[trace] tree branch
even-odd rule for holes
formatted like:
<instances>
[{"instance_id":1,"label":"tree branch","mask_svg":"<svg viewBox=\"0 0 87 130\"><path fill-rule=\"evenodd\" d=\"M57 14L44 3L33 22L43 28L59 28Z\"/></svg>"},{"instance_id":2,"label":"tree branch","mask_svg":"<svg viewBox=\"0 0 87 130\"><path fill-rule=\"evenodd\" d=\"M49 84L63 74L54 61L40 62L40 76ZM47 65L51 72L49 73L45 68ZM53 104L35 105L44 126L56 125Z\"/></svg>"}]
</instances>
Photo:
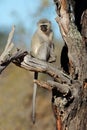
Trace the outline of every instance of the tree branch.
<instances>
[{"instance_id":1,"label":"tree branch","mask_svg":"<svg viewBox=\"0 0 87 130\"><path fill-rule=\"evenodd\" d=\"M8 38L7 43L3 52L1 56L0 57L0 64L1 64L5 61L10 57L10 52L14 46L14 45L12 41L15 29L15 27L13 25L11 32L9 34Z\"/></svg>"},{"instance_id":2,"label":"tree branch","mask_svg":"<svg viewBox=\"0 0 87 130\"><path fill-rule=\"evenodd\" d=\"M15 27L16 26L13 26L11 32L9 34L7 42L4 50L0 57L0 74L12 61L19 60L21 64L21 60L22 61L24 56L29 53L26 51L21 50L14 47L14 43L12 41L14 35ZM15 52L12 52L13 49L15 49Z\"/></svg>"},{"instance_id":3,"label":"tree branch","mask_svg":"<svg viewBox=\"0 0 87 130\"><path fill-rule=\"evenodd\" d=\"M48 63L40 60L32 57L29 55L28 55L24 57L24 61L21 63L21 67L22 67L31 71L35 71L43 73L46 73L53 77L55 81L61 82L62 83L66 82L66 83L70 84L72 80L71 77L61 71L57 68L55 68L57 67L53 65L52 67L51 63Z\"/></svg>"},{"instance_id":4,"label":"tree branch","mask_svg":"<svg viewBox=\"0 0 87 130\"><path fill-rule=\"evenodd\" d=\"M48 90L53 90L51 89L57 88L55 89L64 95L67 95L65 94L69 93L70 89L70 86L66 84L61 84L57 82L53 81L50 80L46 82L35 80L33 81L36 83L40 86Z\"/></svg>"},{"instance_id":5,"label":"tree branch","mask_svg":"<svg viewBox=\"0 0 87 130\"><path fill-rule=\"evenodd\" d=\"M13 27L11 32L10 32L6 46L4 51L3 52L0 57L0 73L12 62L18 66L28 70L31 71L35 71L43 73L46 73L50 75L54 78L54 80L62 83L67 82L65 83L71 84L72 79L71 78L71 77L59 70L55 66L51 66L51 64L43 61L41 61L38 59L36 59L30 56L27 51L24 51L16 48L14 53L11 52L14 46L13 42L12 41L13 36L15 28Z\"/></svg>"}]
</instances>

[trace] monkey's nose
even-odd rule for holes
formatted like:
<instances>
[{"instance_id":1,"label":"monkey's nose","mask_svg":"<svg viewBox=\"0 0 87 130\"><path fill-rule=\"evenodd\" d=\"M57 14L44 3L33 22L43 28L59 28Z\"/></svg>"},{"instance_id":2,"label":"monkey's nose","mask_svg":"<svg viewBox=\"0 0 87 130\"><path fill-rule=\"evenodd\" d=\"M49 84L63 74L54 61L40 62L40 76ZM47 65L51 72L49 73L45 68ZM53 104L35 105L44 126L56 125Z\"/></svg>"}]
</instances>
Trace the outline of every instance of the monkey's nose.
<instances>
[{"instance_id":1,"label":"monkey's nose","mask_svg":"<svg viewBox=\"0 0 87 130\"><path fill-rule=\"evenodd\" d=\"M47 25L42 25L41 28L42 31L47 31Z\"/></svg>"}]
</instances>

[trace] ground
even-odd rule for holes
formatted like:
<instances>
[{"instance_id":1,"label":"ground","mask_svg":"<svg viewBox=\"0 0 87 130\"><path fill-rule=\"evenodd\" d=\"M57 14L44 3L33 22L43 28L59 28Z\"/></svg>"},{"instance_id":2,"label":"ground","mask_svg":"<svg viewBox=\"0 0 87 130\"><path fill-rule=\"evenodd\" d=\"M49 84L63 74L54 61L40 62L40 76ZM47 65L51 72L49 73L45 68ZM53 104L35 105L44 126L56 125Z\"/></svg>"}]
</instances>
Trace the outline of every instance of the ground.
<instances>
[{"instance_id":1,"label":"ground","mask_svg":"<svg viewBox=\"0 0 87 130\"><path fill-rule=\"evenodd\" d=\"M35 125L33 125L31 117L32 109L32 102L33 84L33 72L30 72L15 66L14 64L10 64L2 73L0 76L0 130L45 130L55 130L55 120L52 109L51 104L51 92L48 91L38 87L37 97L36 112L36 117L37 117ZM54 64L58 67L59 67L60 57L61 48L61 44L55 46L55 51L57 58L57 62ZM44 79L45 80L49 77L45 76L47 75L39 74L40 75L40 79Z\"/></svg>"},{"instance_id":2,"label":"ground","mask_svg":"<svg viewBox=\"0 0 87 130\"><path fill-rule=\"evenodd\" d=\"M41 88L38 88L37 97L37 107L36 109L37 113L37 117L35 125L33 125L31 118L32 108L32 104L33 80L33 72L29 72L20 68L16 67L14 67L16 66L11 64L10 67L9 65L5 71L4 70L1 76L0 74L0 130L38 130L44 129L47 130L51 130L49 129L55 130L55 121L52 110L51 105L51 92L48 92L48 91Z\"/></svg>"}]
</instances>

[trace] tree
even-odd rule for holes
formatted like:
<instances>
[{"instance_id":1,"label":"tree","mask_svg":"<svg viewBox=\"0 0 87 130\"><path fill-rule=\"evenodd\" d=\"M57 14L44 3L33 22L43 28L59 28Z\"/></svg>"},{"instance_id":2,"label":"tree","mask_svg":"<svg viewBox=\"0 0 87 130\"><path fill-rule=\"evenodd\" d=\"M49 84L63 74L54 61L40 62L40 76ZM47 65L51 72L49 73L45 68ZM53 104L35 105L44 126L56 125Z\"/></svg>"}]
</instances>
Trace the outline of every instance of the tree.
<instances>
[{"instance_id":1,"label":"tree","mask_svg":"<svg viewBox=\"0 0 87 130\"><path fill-rule=\"evenodd\" d=\"M63 71L59 70L58 68L53 66L49 63L47 63L31 57L27 51L19 50L21 49L16 49L15 53L11 53L11 51L14 45L12 42L12 38L14 33L15 28L13 27L11 32L9 35L7 44L4 51L1 56L0 59L0 72L1 72L12 62L18 66L26 69L30 71L35 71L48 74L52 76L54 80L55 81L49 81L45 82L36 80L34 82L38 84L40 86L47 89L52 91L52 106L56 120L56 126L57 130L86 130L87 128L87 110L87 60L87 26L87 9L82 11L81 16L82 14L81 21L81 27L80 25L80 20L77 20L76 13L74 16L74 7L76 10L75 3L72 2L77 2L76 4L78 5L78 1L66 0L54 0L54 4L56 5L56 9L57 15L56 21L59 25L61 33L65 43L61 56L61 65L63 69Z\"/></svg>"}]
</instances>

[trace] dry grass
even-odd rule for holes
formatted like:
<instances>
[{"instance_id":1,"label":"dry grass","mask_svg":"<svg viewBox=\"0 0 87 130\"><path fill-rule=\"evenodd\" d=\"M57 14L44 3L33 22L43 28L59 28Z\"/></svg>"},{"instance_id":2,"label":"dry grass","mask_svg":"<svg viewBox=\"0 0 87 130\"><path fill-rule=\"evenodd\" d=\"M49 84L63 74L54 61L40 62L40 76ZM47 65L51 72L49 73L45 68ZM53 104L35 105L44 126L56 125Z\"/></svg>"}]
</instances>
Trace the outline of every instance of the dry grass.
<instances>
[{"instance_id":1,"label":"dry grass","mask_svg":"<svg viewBox=\"0 0 87 130\"><path fill-rule=\"evenodd\" d=\"M32 98L33 88L32 90L33 84L33 73L22 69L17 67L14 67L16 66L12 64L7 67L7 68L0 76L0 130L43 130L41 129L50 130L55 130L55 118L54 118L51 106L51 92L49 92L41 88L38 88L37 97L37 103L36 107L37 115L36 123L34 126L31 119L32 107ZM54 64L58 65L59 64L61 47L57 47L56 51L55 49L57 56L57 62ZM45 76L41 76L41 79L46 79L46 77Z\"/></svg>"},{"instance_id":2,"label":"dry grass","mask_svg":"<svg viewBox=\"0 0 87 130\"><path fill-rule=\"evenodd\" d=\"M32 94L33 88L32 90L33 82L33 74L31 73L16 67L14 65L10 65L2 74L0 77L0 130L38 130L45 129L50 130L50 128L53 129L55 129L55 120L52 113L51 104L51 93L47 92L47 91L40 88L38 89L37 96L37 115L36 124L34 125L33 126L31 118L32 108Z\"/></svg>"}]
</instances>

